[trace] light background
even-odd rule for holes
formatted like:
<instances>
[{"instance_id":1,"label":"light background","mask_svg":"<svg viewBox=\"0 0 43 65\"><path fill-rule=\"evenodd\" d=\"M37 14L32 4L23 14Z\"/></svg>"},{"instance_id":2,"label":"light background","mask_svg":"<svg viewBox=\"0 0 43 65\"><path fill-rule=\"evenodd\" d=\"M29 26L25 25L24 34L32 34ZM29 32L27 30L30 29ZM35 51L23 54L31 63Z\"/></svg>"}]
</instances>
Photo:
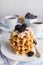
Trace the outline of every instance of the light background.
<instances>
[{"instance_id":1,"label":"light background","mask_svg":"<svg viewBox=\"0 0 43 65\"><path fill-rule=\"evenodd\" d=\"M34 14L40 16L38 17L43 17L43 0L0 0L0 17L3 17L9 15L16 15L14 14L24 15L28 12L30 12Z\"/></svg>"}]
</instances>

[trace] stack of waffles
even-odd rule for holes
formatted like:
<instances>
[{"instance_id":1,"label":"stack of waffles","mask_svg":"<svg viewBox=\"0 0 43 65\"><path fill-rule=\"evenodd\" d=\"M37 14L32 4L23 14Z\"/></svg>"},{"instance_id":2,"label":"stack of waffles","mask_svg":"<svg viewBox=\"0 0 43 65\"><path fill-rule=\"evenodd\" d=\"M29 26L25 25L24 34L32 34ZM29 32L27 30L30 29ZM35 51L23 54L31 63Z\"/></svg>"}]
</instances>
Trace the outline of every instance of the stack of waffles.
<instances>
[{"instance_id":1,"label":"stack of waffles","mask_svg":"<svg viewBox=\"0 0 43 65\"><path fill-rule=\"evenodd\" d=\"M16 30L12 31L10 37L10 41L12 49L14 52L14 53L19 54L26 54L34 49L34 43L33 45L34 36L33 32L31 28L26 28L25 31L24 31L20 33L20 32Z\"/></svg>"}]
</instances>

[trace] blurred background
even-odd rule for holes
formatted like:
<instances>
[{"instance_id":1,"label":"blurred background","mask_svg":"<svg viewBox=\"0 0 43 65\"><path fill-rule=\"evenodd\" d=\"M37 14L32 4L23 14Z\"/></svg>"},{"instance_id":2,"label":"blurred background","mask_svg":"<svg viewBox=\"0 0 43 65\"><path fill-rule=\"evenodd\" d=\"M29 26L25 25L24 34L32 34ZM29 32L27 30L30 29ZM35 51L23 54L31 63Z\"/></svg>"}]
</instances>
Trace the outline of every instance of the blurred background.
<instances>
[{"instance_id":1,"label":"blurred background","mask_svg":"<svg viewBox=\"0 0 43 65\"><path fill-rule=\"evenodd\" d=\"M0 18L1 18L8 15L16 15L14 14L18 15L16 14L20 15L24 15L23 16L28 12L32 13L40 17L43 17L43 0L0 0Z\"/></svg>"}]
</instances>

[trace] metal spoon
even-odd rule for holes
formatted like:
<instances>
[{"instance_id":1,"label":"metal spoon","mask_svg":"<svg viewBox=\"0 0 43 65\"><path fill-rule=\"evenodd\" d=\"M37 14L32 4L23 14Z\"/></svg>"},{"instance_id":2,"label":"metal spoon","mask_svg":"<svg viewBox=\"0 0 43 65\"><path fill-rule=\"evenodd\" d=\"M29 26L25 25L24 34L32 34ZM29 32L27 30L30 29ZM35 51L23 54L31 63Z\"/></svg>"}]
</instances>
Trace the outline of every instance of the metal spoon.
<instances>
[{"instance_id":1,"label":"metal spoon","mask_svg":"<svg viewBox=\"0 0 43 65\"><path fill-rule=\"evenodd\" d=\"M42 57L41 56L38 50L37 49L35 43L34 45L36 53L35 56L38 58Z\"/></svg>"},{"instance_id":2,"label":"metal spoon","mask_svg":"<svg viewBox=\"0 0 43 65\"><path fill-rule=\"evenodd\" d=\"M40 54L36 47L37 41L35 40L33 40L33 43L35 48L36 54L34 55L38 58L40 58L41 55Z\"/></svg>"}]
</instances>

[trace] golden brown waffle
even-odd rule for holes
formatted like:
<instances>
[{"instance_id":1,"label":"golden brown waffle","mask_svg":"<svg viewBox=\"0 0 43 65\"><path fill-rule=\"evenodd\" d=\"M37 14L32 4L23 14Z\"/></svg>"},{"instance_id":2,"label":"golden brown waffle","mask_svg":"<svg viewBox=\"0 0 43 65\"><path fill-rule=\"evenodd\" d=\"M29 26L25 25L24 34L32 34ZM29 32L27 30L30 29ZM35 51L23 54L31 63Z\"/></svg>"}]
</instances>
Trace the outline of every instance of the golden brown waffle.
<instances>
[{"instance_id":1,"label":"golden brown waffle","mask_svg":"<svg viewBox=\"0 0 43 65\"><path fill-rule=\"evenodd\" d=\"M24 36L20 35L21 34L16 31L13 31L11 34L10 38L11 46L14 52L14 53L19 54L24 54L28 53L28 52L33 50L34 46L32 43L33 43L34 37L33 33L31 31L29 35L25 34Z\"/></svg>"}]
</instances>

